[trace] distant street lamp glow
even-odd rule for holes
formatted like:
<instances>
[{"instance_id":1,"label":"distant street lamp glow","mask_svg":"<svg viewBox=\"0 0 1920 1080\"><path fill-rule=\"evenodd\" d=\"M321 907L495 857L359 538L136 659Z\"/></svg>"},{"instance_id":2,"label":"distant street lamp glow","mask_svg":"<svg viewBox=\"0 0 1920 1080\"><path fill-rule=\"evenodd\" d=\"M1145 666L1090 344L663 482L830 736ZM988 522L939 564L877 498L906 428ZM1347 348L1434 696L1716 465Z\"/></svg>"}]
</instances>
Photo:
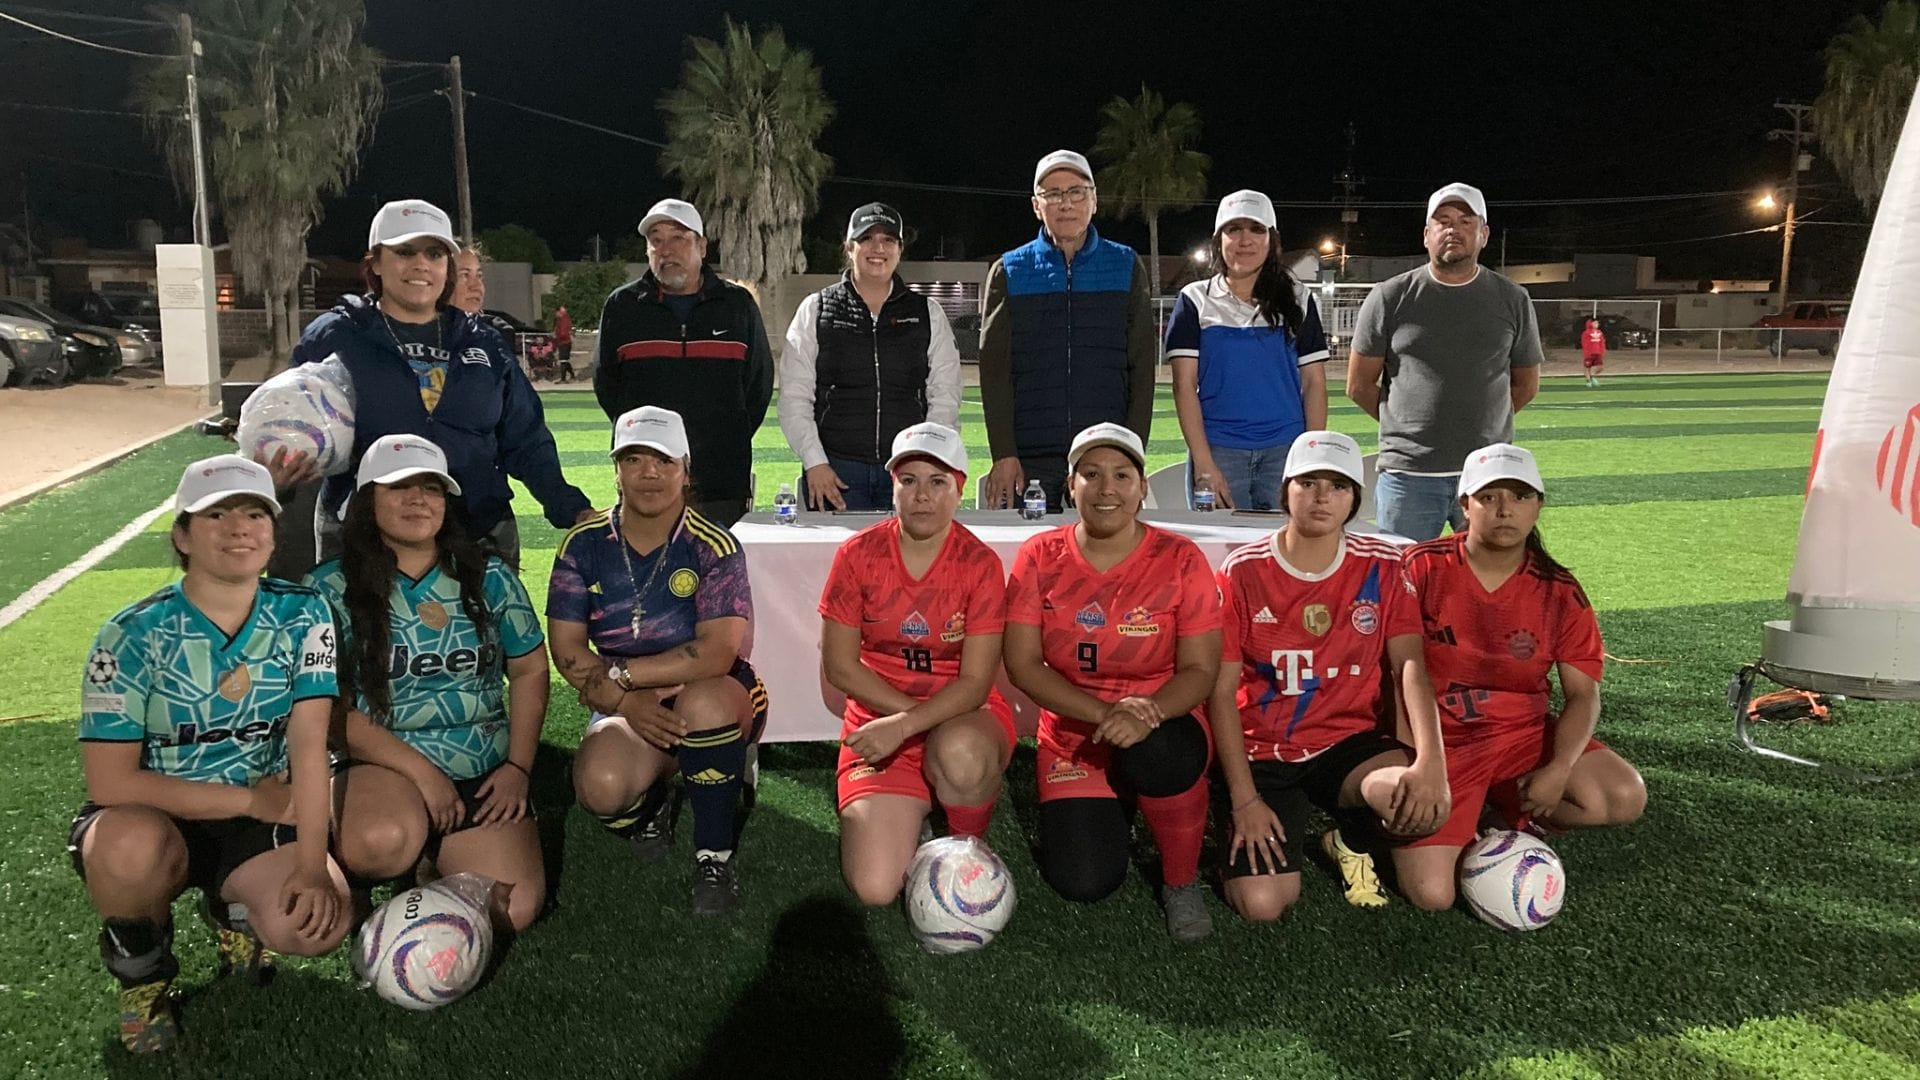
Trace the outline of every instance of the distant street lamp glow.
<instances>
[{"instance_id":1,"label":"distant street lamp glow","mask_svg":"<svg viewBox=\"0 0 1920 1080\"><path fill-rule=\"evenodd\" d=\"M1760 197L1755 204L1756 208L1763 210L1772 210L1776 208L1778 204L1774 198L1773 193L1769 192Z\"/></svg>"},{"instance_id":2,"label":"distant street lamp glow","mask_svg":"<svg viewBox=\"0 0 1920 1080\"><path fill-rule=\"evenodd\" d=\"M1323 253L1328 254L1332 254L1337 250L1338 246L1332 238L1323 239L1318 249Z\"/></svg>"},{"instance_id":3,"label":"distant street lamp glow","mask_svg":"<svg viewBox=\"0 0 1920 1080\"><path fill-rule=\"evenodd\" d=\"M1207 262L1208 256L1207 248L1201 247L1193 250L1190 257L1193 262L1197 264L1203 264Z\"/></svg>"}]
</instances>

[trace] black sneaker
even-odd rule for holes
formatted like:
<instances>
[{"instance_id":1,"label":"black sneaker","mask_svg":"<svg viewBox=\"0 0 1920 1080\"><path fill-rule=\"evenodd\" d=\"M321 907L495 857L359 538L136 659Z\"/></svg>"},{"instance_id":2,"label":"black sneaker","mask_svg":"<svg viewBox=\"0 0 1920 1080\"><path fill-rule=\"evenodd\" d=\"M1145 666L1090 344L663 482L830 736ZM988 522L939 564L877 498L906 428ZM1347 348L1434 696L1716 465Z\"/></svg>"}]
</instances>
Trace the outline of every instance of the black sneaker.
<instances>
[{"instance_id":1,"label":"black sneaker","mask_svg":"<svg viewBox=\"0 0 1920 1080\"><path fill-rule=\"evenodd\" d=\"M636 857L643 863L654 863L663 859L672 848L683 792L679 785L672 785L668 794L664 795L649 816L644 817L628 835L629 842ZM661 780L661 784L670 784L671 780Z\"/></svg>"},{"instance_id":2,"label":"black sneaker","mask_svg":"<svg viewBox=\"0 0 1920 1080\"><path fill-rule=\"evenodd\" d=\"M730 913L738 904L738 881L730 856L724 858L718 853L704 850L696 854L696 874L693 909L696 915L718 915Z\"/></svg>"}]
</instances>

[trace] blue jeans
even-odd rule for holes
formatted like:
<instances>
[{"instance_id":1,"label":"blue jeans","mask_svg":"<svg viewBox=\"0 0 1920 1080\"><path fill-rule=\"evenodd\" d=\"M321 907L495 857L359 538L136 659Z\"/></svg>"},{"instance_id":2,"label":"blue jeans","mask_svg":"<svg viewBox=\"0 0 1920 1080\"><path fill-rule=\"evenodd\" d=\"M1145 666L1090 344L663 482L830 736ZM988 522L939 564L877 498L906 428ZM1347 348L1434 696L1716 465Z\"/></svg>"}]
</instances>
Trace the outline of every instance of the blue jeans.
<instances>
[{"instance_id":1,"label":"blue jeans","mask_svg":"<svg viewBox=\"0 0 1920 1080\"><path fill-rule=\"evenodd\" d=\"M1250 450L1216 446L1212 448L1213 459L1220 475L1212 477L1215 492L1225 491L1237 510L1284 510L1284 467L1290 443L1264 449ZM1187 463L1187 482L1190 509L1194 471L1190 458Z\"/></svg>"},{"instance_id":2,"label":"blue jeans","mask_svg":"<svg viewBox=\"0 0 1920 1080\"><path fill-rule=\"evenodd\" d=\"M829 456L827 463L847 486L840 494L848 510L860 511L891 510L893 506L891 475L882 464L872 464ZM803 473L800 485L799 498L802 509L809 505L808 487Z\"/></svg>"},{"instance_id":3,"label":"blue jeans","mask_svg":"<svg viewBox=\"0 0 1920 1080\"><path fill-rule=\"evenodd\" d=\"M1439 536L1443 525L1451 524L1455 532L1465 531L1466 521L1457 498L1458 474L1429 476L1382 470L1377 474L1375 492L1375 518L1381 529L1417 541L1431 540Z\"/></svg>"}]
</instances>

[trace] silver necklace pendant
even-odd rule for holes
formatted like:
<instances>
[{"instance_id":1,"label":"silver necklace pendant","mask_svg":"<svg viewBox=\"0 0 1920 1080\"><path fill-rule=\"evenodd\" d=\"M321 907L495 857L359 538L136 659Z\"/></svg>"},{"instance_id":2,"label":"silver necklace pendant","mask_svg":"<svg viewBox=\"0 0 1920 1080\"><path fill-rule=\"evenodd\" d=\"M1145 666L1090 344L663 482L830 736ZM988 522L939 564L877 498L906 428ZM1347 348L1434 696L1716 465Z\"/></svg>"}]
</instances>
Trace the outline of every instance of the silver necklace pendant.
<instances>
[{"instance_id":1,"label":"silver necklace pendant","mask_svg":"<svg viewBox=\"0 0 1920 1080\"><path fill-rule=\"evenodd\" d=\"M637 604L630 621L631 632L632 636L636 639L640 636L642 624L644 619L644 608Z\"/></svg>"}]
</instances>

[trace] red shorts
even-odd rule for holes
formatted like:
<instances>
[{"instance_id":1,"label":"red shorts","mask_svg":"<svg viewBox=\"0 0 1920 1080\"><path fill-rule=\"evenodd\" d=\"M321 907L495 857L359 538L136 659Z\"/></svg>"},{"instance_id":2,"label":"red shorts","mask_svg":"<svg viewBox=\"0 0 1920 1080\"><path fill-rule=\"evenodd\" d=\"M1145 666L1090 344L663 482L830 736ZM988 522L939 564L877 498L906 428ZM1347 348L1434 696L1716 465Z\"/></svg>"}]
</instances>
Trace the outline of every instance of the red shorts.
<instances>
[{"instance_id":1,"label":"red shorts","mask_svg":"<svg viewBox=\"0 0 1920 1080\"><path fill-rule=\"evenodd\" d=\"M1407 847L1436 846L1464 847L1476 838L1482 808L1489 798L1510 827L1523 828L1529 819L1520 810L1516 780L1550 761L1553 749L1553 728L1543 722L1490 730L1470 740L1446 746L1447 769L1452 802L1451 814L1437 832L1406 843ZM1582 754L1606 748L1598 739L1590 739Z\"/></svg>"},{"instance_id":2,"label":"red shorts","mask_svg":"<svg viewBox=\"0 0 1920 1080\"><path fill-rule=\"evenodd\" d=\"M1107 777L1114 748L1108 743L1096 743L1090 740L1096 726L1075 720L1043 717L1036 759L1036 776L1039 803L1080 798L1113 799L1120 797ZM1207 768L1211 768L1214 750L1210 725L1203 719L1200 725L1207 738L1208 750Z\"/></svg>"},{"instance_id":3,"label":"red shorts","mask_svg":"<svg viewBox=\"0 0 1920 1080\"><path fill-rule=\"evenodd\" d=\"M1583 366L1591 368L1603 367L1604 355L1593 355L1589 354L1582 357Z\"/></svg>"},{"instance_id":4,"label":"red shorts","mask_svg":"<svg viewBox=\"0 0 1920 1080\"><path fill-rule=\"evenodd\" d=\"M876 767L865 762L844 744L844 738L877 715L850 699L845 710L837 770L837 808L843 811L852 803L867 796L881 794L908 796L929 803L935 802L932 781L926 772L925 747L928 733L924 732L907 739L894 754ZM993 690L983 708L999 722L1003 736L1000 764L1003 771L1009 763L1016 738L1013 711L998 691Z\"/></svg>"}]
</instances>

